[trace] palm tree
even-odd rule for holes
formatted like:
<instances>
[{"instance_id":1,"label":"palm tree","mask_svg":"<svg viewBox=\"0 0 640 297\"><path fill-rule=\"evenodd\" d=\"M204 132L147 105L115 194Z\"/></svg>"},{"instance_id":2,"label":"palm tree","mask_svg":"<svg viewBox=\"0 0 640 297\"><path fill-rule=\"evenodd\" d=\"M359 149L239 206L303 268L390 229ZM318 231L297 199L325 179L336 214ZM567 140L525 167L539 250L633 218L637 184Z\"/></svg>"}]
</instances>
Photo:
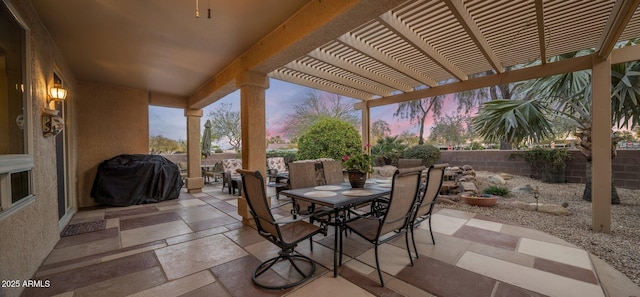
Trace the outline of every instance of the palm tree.
<instances>
[{"instance_id":1,"label":"palm tree","mask_svg":"<svg viewBox=\"0 0 640 297\"><path fill-rule=\"evenodd\" d=\"M385 165L390 165L394 164L397 165L397 161L404 152L408 147L399 136L385 136L377 139L377 143L371 147L371 155L374 156L378 164Z\"/></svg>"},{"instance_id":2,"label":"palm tree","mask_svg":"<svg viewBox=\"0 0 640 297\"><path fill-rule=\"evenodd\" d=\"M583 195L584 200L591 201L591 176L592 172L591 135L591 71L580 71L536 79L530 83L525 100L498 100L485 103L473 121L475 131L489 140L503 139L512 142L520 142L527 139L537 141L550 136L554 133L551 123L556 119L561 119L572 122L577 129L576 135L580 138L579 150L585 157L587 161L586 170L586 186ZM637 99L640 99L640 64L636 61L611 66L611 74L612 126L624 127L633 127L635 123L639 123L640 115L640 104ZM616 154L616 145L619 139L612 131L611 143L612 159ZM612 183L612 204L621 203ZM578 52L554 58L559 59L587 54L584 52Z\"/></svg>"}]
</instances>

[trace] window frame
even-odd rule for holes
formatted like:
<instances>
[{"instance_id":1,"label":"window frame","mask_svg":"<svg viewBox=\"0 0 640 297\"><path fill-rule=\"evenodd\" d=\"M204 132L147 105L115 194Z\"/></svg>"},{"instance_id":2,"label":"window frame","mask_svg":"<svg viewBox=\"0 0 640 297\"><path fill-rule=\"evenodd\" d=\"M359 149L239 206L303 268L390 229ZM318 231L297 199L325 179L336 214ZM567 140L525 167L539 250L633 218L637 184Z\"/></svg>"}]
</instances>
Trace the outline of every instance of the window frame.
<instances>
[{"instance_id":1,"label":"window frame","mask_svg":"<svg viewBox=\"0 0 640 297\"><path fill-rule=\"evenodd\" d=\"M33 169L35 168L33 154L33 114L32 91L32 84L31 63L32 59L31 44L31 30L24 20L17 12L13 5L6 0L2 0L2 5L4 5L17 23L23 29L23 52L24 56L23 61L23 92L24 126L23 130L24 142L24 154L0 154L0 221L6 218L35 201ZM28 195L14 203L11 196L11 174L28 171Z\"/></svg>"}]
</instances>

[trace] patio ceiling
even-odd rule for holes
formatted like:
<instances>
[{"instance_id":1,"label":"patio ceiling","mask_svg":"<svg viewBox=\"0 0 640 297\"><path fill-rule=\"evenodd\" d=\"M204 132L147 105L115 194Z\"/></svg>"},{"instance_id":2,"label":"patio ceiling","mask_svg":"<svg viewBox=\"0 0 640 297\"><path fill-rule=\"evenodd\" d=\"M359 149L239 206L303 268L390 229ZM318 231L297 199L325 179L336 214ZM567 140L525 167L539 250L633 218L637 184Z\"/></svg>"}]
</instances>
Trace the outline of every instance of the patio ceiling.
<instances>
[{"instance_id":1,"label":"patio ceiling","mask_svg":"<svg viewBox=\"0 0 640 297\"><path fill-rule=\"evenodd\" d=\"M512 70L517 65L534 65L547 62L550 57L591 48L606 58L616 42L640 37L640 17L638 11L638 1L618 1L604 0L582 1L550 0L522 1L503 0L497 1L470 0L466 1L448 0L420 0L406 2L369 20L355 29L334 39L270 73L270 77L367 101L369 106L373 106L422 98L422 96L440 94L506 82L504 72ZM559 73L590 68L590 61L582 60L564 63L562 67L555 67L554 72ZM478 74L495 75L500 79L484 79L476 83L464 83L478 78ZM537 77L532 70L531 78Z\"/></svg>"},{"instance_id":2,"label":"patio ceiling","mask_svg":"<svg viewBox=\"0 0 640 297\"><path fill-rule=\"evenodd\" d=\"M30 0L35 8L78 80L150 90L151 105L156 97L169 96L182 103L173 107L202 108L237 90L236 80L246 71L362 100L370 107L422 98L546 75L591 68L591 61L585 58L566 62L548 63L556 66L538 68L531 66L523 72L512 67L540 61L544 64L550 57L585 49L594 49L606 58L616 42L640 37L639 0L498 0L494 1L474 0L286 0L200 1L201 18L194 18L194 1L58 1ZM640 47L635 47L629 56L640 60ZM211 20L204 18L209 4L214 12Z\"/></svg>"}]
</instances>

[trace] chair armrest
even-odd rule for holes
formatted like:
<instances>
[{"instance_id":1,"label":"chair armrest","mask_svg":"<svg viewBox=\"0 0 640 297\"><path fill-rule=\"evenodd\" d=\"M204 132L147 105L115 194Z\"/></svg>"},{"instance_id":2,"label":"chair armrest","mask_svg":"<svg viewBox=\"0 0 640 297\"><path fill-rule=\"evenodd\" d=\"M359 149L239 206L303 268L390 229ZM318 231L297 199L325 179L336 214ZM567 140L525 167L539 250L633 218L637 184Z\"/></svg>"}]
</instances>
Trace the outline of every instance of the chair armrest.
<instances>
[{"instance_id":1,"label":"chair armrest","mask_svg":"<svg viewBox=\"0 0 640 297\"><path fill-rule=\"evenodd\" d=\"M289 204L293 204L293 202L291 199L290 201L282 203L283 204L279 204L270 208L271 209L277 209L281 207Z\"/></svg>"},{"instance_id":2,"label":"chair armrest","mask_svg":"<svg viewBox=\"0 0 640 297\"><path fill-rule=\"evenodd\" d=\"M306 216L296 215L298 216L294 219L292 219L289 217L283 219L275 220L275 223L279 225L282 225L296 222L304 220L309 218L313 215L304 215Z\"/></svg>"}]
</instances>

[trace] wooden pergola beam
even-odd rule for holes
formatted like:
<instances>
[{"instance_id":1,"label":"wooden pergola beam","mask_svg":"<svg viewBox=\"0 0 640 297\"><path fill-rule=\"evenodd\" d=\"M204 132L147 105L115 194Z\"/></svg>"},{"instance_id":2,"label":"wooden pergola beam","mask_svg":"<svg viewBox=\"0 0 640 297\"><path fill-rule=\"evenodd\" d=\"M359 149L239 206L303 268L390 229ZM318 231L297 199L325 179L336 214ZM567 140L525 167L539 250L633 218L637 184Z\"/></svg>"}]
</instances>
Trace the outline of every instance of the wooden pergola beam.
<instances>
[{"instance_id":1,"label":"wooden pergola beam","mask_svg":"<svg viewBox=\"0 0 640 297\"><path fill-rule=\"evenodd\" d=\"M604 60L609 56L629 21L637 9L640 2L640 0L617 0L610 14L597 46L596 48L597 56Z\"/></svg>"},{"instance_id":2,"label":"wooden pergola beam","mask_svg":"<svg viewBox=\"0 0 640 297\"><path fill-rule=\"evenodd\" d=\"M421 51L437 64L458 79L462 81L468 79L468 76L457 66L452 63L442 55L413 30L408 26L396 15L390 11L380 16L381 23L391 30L397 32L397 35L401 37L415 48Z\"/></svg>"},{"instance_id":3,"label":"wooden pergola beam","mask_svg":"<svg viewBox=\"0 0 640 297\"><path fill-rule=\"evenodd\" d=\"M373 107L405 102L430 97L441 95L457 93L463 91L526 80L582 70L590 69L592 64L590 55L561 61L500 73L448 84L436 87L419 90L409 93L401 94L368 101L368 106ZM359 109L364 106L360 103L356 103L354 108Z\"/></svg>"},{"instance_id":4,"label":"wooden pergola beam","mask_svg":"<svg viewBox=\"0 0 640 297\"><path fill-rule=\"evenodd\" d=\"M339 37L338 40L345 44L378 61L402 73L403 73L419 82L432 87L439 84L433 79L411 67L387 55L376 48L362 41L351 33L348 33Z\"/></svg>"},{"instance_id":5,"label":"wooden pergola beam","mask_svg":"<svg viewBox=\"0 0 640 297\"><path fill-rule=\"evenodd\" d=\"M458 21L473 41L492 67L498 73L504 72L503 66L497 57L479 28L477 24L473 19L464 5L463 0L446 0L444 1Z\"/></svg>"}]
</instances>

